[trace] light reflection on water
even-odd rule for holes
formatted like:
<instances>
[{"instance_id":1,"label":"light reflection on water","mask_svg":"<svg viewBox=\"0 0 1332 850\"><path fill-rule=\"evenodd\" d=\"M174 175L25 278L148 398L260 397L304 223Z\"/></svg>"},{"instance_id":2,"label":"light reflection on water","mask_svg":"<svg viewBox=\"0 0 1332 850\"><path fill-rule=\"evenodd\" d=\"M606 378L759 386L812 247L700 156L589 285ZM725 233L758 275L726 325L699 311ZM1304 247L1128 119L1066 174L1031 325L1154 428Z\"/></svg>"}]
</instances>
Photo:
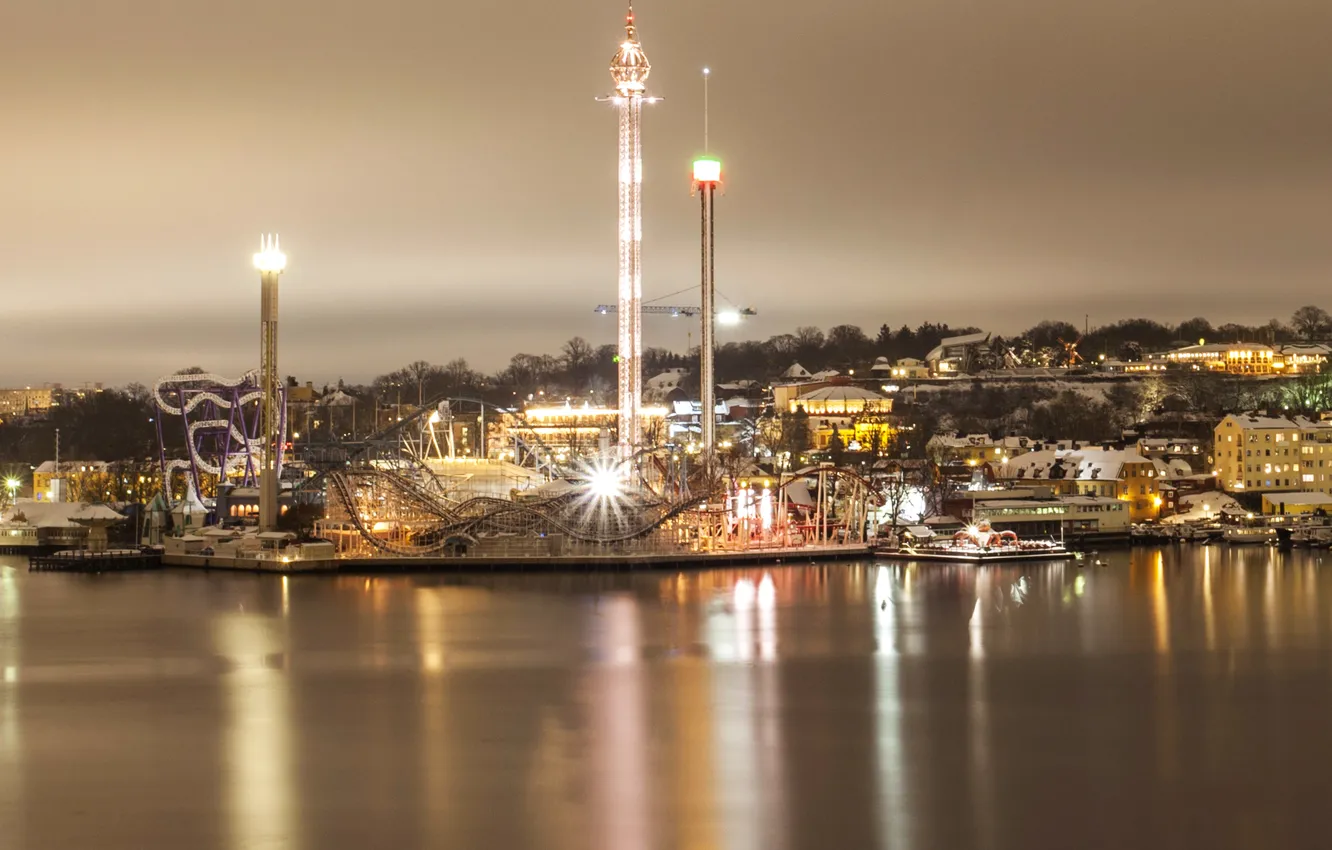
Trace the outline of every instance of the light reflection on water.
<instances>
[{"instance_id":1,"label":"light reflection on water","mask_svg":"<svg viewBox=\"0 0 1332 850\"><path fill-rule=\"evenodd\" d=\"M1104 553L1094 562L994 567L888 563L591 576L269 578L175 573L91 578L27 573L0 559L0 669L14 671L0 686L0 806L10 847L143 847L145 830L176 847L502 846L620 848L978 847L1173 846L1186 826L1216 846L1257 834L1268 847L1298 843L1309 812L1318 811L1332 739L1323 729L1332 701L1326 623L1332 610L1332 554L1188 546ZM182 779L145 793L120 779L146 767ZM85 817L71 819L59 789L73 789ZM147 721L153 746L138 746Z\"/></svg>"},{"instance_id":2,"label":"light reflection on water","mask_svg":"<svg viewBox=\"0 0 1332 850\"><path fill-rule=\"evenodd\" d=\"M21 655L21 633L18 622L21 606L18 568L0 561L0 819L1 829L15 842L23 841L24 811L18 693L18 680Z\"/></svg>"},{"instance_id":3,"label":"light reflection on water","mask_svg":"<svg viewBox=\"0 0 1332 850\"><path fill-rule=\"evenodd\" d=\"M215 638L218 655L229 663L230 669L223 674L227 705L223 760L228 792L226 806L230 817L231 845L236 850L263 850L300 845L296 827L296 790L292 767L292 745L293 725L290 712L289 677L283 669L286 642L281 620L256 613L232 613L214 619Z\"/></svg>"}]
</instances>

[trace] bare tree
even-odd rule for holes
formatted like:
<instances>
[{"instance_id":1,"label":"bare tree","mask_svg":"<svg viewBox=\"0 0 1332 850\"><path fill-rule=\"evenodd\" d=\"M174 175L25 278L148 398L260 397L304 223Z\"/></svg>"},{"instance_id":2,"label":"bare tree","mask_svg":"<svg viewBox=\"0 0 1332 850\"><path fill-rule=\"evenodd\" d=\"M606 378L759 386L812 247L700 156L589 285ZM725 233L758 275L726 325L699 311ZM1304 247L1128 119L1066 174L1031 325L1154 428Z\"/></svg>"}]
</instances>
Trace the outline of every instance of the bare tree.
<instances>
[{"instance_id":1,"label":"bare tree","mask_svg":"<svg viewBox=\"0 0 1332 850\"><path fill-rule=\"evenodd\" d=\"M402 370L406 375L408 382L415 384L418 392L417 406L420 407L423 403L424 387L427 381L437 375L440 371L439 367L424 360L418 360L409 364Z\"/></svg>"},{"instance_id":2,"label":"bare tree","mask_svg":"<svg viewBox=\"0 0 1332 850\"><path fill-rule=\"evenodd\" d=\"M1296 310L1291 319L1291 327L1300 337L1306 340L1312 340L1326 337L1332 330L1332 315L1322 308L1312 305L1306 305Z\"/></svg>"},{"instance_id":3,"label":"bare tree","mask_svg":"<svg viewBox=\"0 0 1332 850\"><path fill-rule=\"evenodd\" d=\"M570 383L575 390L582 390L590 374L596 355L596 351L584 338L576 336L567 341L562 347L562 360Z\"/></svg>"}]
</instances>

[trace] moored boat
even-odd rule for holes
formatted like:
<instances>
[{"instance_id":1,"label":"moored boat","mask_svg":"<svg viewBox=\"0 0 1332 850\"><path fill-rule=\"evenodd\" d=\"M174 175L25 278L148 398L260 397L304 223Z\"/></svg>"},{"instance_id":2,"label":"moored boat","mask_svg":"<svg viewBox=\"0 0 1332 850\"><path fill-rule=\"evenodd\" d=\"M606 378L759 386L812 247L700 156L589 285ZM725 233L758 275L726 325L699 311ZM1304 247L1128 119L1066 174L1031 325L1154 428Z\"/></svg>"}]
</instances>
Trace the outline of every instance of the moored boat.
<instances>
[{"instance_id":1,"label":"moored boat","mask_svg":"<svg viewBox=\"0 0 1332 850\"><path fill-rule=\"evenodd\" d=\"M923 561L941 561L975 563L993 563L1019 561L1062 560L1073 557L1062 542L1051 540L1022 540L1013 531L995 531L987 521L958 532L949 540L918 542L908 540L876 550L877 554L890 558Z\"/></svg>"},{"instance_id":2,"label":"moored boat","mask_svg":"<svg viewBox=\"0 0 1332 850\"><path fill-rule=\"evenodd\" d=\"M1273 528L1265 526L1231 526L1224 529L1222 536L1223 540L1232 545L1268 544L1276 540L1276 532Z\"/></svg>"}]
</instances>

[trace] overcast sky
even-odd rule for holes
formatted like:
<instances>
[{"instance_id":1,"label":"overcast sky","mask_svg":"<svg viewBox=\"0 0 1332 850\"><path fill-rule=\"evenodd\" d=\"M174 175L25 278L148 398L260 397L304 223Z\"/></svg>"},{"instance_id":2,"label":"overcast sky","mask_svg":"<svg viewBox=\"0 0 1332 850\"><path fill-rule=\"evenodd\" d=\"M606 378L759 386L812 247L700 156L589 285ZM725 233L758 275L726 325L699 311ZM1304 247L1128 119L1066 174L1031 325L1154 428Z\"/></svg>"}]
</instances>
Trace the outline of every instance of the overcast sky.
<instances>
[{"instance_id":1,"label":"overcast sky","mask_svg":"<svg viewBox=\"0 0 1332 850\"><path fill-rule=\"evenodd\" d=\"M279 230L291 263L282 283L282 371L312 380L364 380L412 360L465 358L489 372L518 352L551 352L575 333L596 344L613 342L614 320L591 312L615 295L616 116L592 98L609 90L608 62L622 36L623 4L609 0L462 2L455 0L7 0L0 16L0 283L6 314L0 384L146 380L191 364L230 374L258 365L258 280L249 263L261 230ZM701 146L701 67L713 67L712 147L726 162L727 191L718 208L719 288L732 301L761 311L743 333L761 338L805 324L974 324L1008 334L1046 317L1103 323L1130 316L1260 322L1313 302L1332 309L1332 64L1326 54L1332 7L1328 0L930 0L639 0L639 33L653 66L649 88L667 98L645 117L645 298L697 284L697 203L689 196L688 163ZM684 348L688 323L649 318L646 344ZM690 304L697 291L666 300Z\"/></svg>"}]
</instances>

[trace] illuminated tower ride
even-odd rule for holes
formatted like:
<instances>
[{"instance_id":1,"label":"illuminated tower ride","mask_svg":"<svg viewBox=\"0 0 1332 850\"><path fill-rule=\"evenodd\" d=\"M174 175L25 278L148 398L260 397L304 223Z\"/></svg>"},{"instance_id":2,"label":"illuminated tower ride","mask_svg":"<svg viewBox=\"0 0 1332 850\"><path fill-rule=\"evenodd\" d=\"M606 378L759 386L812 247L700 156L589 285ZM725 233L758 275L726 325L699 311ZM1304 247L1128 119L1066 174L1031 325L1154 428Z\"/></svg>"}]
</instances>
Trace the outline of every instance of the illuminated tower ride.
<instances>
[{"instance_id":1,"label":"illuminated tower ride","mask_svg":"<svg viewBox=\"0 0 1332 850\"><path fill-rule=\"evenodd\" d=\"M708 120L707 87L710 71L704 67L704 155L693 162L693 184L701 200L701 324L700 369L701 407L700 415L701 439L705 459L710 462L715 450L715 371L714 367L716 306L715 301L715 244L714 207L715 195L721 181L721 162L708 154Z\"/></svg>"},{"instance_id":2,"label":"illuminated tower ride","mask_svg":"<svg viewBox=\"0 0 1332 850\"><path fill-rule=\"evenodd\" d=\"M279 239L275 236L261 238L261 251L254 255L254 263L261 276L261 371L260 376L262 416L259 522L259 531L275 531L277 522L282 449L282 419L285 414L283 397L278 369L278 294L279 278L286 266L286 257L280 249Z\"/></svg>"},{"instance_id":3,"label":"illuminated tower ride","mask_svg":"<svg viewBox=\"0 0 1332 850\"><path fill-rule=\"evenodd\" d=\"M647 96L645 84L650 72L650 65L637 37L631 3L626 20L626 37L611 60L610 72L616 88L608 98L619 110L618 231L619 253L618 288L618 400L619 420L618 449L622 459L631 456L642 438L641 406L642 386L642 343L641 318L642 296L641 247L642 230L641 209L642 161L640 126L643 103L655 103L657 98Z\"/></svg>"}]
</instances>

